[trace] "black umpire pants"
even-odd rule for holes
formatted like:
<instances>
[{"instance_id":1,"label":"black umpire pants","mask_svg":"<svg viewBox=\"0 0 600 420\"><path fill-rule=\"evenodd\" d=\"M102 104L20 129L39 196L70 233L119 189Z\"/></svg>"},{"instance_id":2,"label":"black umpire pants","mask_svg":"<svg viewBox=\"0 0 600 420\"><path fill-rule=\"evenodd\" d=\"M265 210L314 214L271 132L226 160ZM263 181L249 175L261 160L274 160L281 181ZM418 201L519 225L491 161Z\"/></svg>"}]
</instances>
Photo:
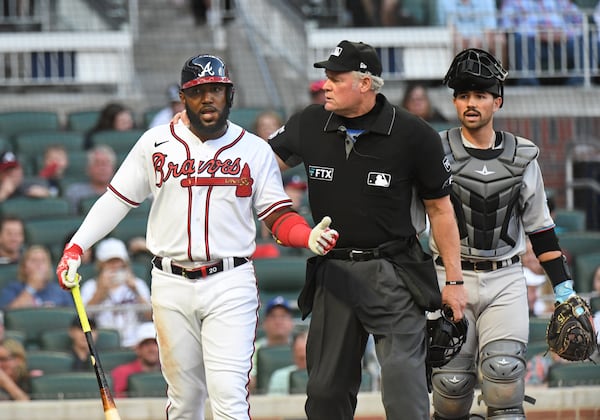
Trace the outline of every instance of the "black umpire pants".
<instances>
[{"instance_id":1,"label":"black umpire pants","mask_svg":"<svg viewBox=\"0 0 600 420\"><path fill-rule=\"evenodd\" d=\"M310 262L307 272L311 271L310 263L317 265L312 267L315 290L307 346L307 367L309 375L305 410L309 420L351 420L354 415L361 378L362 358L369 333L374 334L378 359L381 365L382 397L387 420L429 420L429 399L427 387L425 362L426 354L425 328L426 320L424 311L415 304L408 289L389 261L382 259L358 262L318 258Z\"/></svg>"}]
</instances>

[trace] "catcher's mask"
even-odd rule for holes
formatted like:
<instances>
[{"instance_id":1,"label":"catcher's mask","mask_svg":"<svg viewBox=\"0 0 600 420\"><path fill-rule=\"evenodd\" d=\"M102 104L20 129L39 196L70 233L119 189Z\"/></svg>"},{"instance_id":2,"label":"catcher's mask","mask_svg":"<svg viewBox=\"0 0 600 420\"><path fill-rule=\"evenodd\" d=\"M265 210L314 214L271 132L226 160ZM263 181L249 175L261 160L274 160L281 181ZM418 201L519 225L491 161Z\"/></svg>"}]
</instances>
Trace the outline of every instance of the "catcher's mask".
<instances>
[{"instance_id":1,"label":"catcher's mask","mask_svg":"<svg viewBox=\"0 0 600 420\"><path fill-rule=\"evenodd\" d=\"M189 58L184 65L181 74L181 89L183 90L200 84L219 83L228 85L227 90L228 106L231 107L233 103L234 89L233 83L229 77L228 69L223 60L216 56L205 54Z\"/></svg>"},{"instance_id":2,"label":"catcher's mask","mask_svg":"<svg viewBox=\"0 0 600 420\"><path fill-rule=\"evenodd\" d=\"M468 323L467 319L463 317L460 321L455 322L451 319L452 315L450 309L446 307L442 310L439 318L427 320L428 340L428 362L431 367L440 367L446 364L459 353L466 340L467 335Z\"/></svg>"},{"instance_id":3,"label":"catcher's mask","mask_svg":"<svg viewBox=\"0 0 600 420\"><path fill-rule=\"evenodd\" d=\"M472 91L480 91L492 93L495 96L503 98L503 84L509 72L503 68L501 63L492 55L488 52L484 50L475 48L468 48L456 55L447 73L444 78L443 83L454 90L455 97L459 92Z\"/></svg>"}]
</instances>

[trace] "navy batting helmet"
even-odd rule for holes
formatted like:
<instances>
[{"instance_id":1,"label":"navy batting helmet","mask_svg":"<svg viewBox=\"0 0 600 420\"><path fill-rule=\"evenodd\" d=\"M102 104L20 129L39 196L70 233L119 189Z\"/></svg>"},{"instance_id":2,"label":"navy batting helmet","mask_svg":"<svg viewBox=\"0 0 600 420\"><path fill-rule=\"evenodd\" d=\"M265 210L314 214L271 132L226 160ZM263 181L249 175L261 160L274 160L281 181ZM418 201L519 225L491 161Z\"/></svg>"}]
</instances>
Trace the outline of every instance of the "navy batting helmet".
<instances>
[{"instance_id":1,"label":"navy batting helmet","mask_svg":"<svg viewBox=\"0 0 600 420\"><path fill-rule=\"evenodd\" d=\"M229 85L228 92L228 105L231 106L233 101L233 83L229 77L228 69L223 60L219 57L206 54L202 54L190 58L185 62L181 74L181 86L182 90L201 84L214 83L220 83Z\"/></svg>"},{"instance_id":2,"label":"navy batting helmet","mask_svg":"<svg viewBox=\"0 0 600 420\"><path fill-rule=\"evenodd\" d=\"M436 319L431 319L427 320L427 326L429 342L428 349L428 364L432 367L440 367L446 364L459 353L466 340L468 325L467 319L463 317L460 321L453 321L451 318L452 311L446 306L441 312L442 315Z\"/></svg>"},{"instance_id":3,"label":"navy batting helmet","mask_svg":"<svg viewBox=\"0 0 600 420\"><path fill-rule=\"evenodd\" d=\"M485 50L474 48L468 48L456 55L443 81L444 84L455 90L455 94L461 92L472 90L488 92L496 96L503 97L503 84L509 72L504 69L499 61L491 54Z\"/></svg>"}]
</instances>

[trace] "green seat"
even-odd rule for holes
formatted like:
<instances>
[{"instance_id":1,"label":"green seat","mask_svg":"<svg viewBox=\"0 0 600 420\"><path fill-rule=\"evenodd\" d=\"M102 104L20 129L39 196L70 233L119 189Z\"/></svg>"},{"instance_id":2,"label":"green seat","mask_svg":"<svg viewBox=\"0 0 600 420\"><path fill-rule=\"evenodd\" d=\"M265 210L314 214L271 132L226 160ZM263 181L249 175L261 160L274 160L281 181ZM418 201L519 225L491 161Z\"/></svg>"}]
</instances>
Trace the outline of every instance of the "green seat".
<instances>
[{"instance_id":1,"label":"green seat","mask_svg":"<svg viewBox=\"0 0 600 420\"><path fill-rule=\"evenodd\" d=\"M166 395L167 384L161 372L146 372L133 374L128 377L128 396L131 397L143 398L158 397L165 397Z\"/></svg>"},{"instance_id":2,"label":"green seat","mask_svg":"<svg viewBox=\"0 0 600 420\"><path fill-rule=\"evenodd\" d=\"M6 329L25 331L26 336L25 343L26 348L39 348L41 345L41 335L43 332L55 329L63 329L68 327L76 314L74 308L66 307L35 307L29 308L8 309L4 311L5 325Z\"/></svg>"},{"instance_id":3,"label":"green seat","mask_svg":"<svg viewBox=\"0 0 600 420\"><path fill-rule=\"evenodd\" d=\"M65 170L64 177L68 179L81 180L87 180L87 161L88 163L87 153L89 152L82 150L77 151L73 150L68 151L69 164Z\"/></svg>"},{"instance_id":4,"label":"green seat","mask_svg":"<svg viewBox=\"0 0 600 420\"><path fill-rule=\"evenodd\" d=\"M600 232L593 232L587 231L585 232L566 232L558 235L560 248L568 252L570 257L576 260L579 255L592 253L595 252L600 252Z\"/></svg>"},{"instance_id":5,"label":"green seat","mask_svg":"<svg viewBox=\"0 0 600 420\"><path fill-rule=\"evenodd\" d=\"M549 321L549 318L539 317L529 317L529 335L528 342L531 343L546 342L546 332Z\"/></svg>"},{"instance_id":6,"label":"green seat","mask_svg":"<svg viewBox=\"0 0 600 420\"><path fill-rule=\"evenodd\" d=\"M526 360L531 360L534 356L539 355L544 355L548 350L548 346L546 342L544 341L537 341L528 344L526 354Z\"/></svg>"},{"instance_id":7,"label":"green seat","mask_svg":"<svg viewBox=\"0 0 600 420\"><path fill-rule=\"evenodd\" d=\"M49 131L47 132L40 132L24 133L17 135L13 141L16 153L21 156L34 156L42 154L47 146L59 144L65 147L68 151L71 150L75 151L79 150L83 150L84 135L82 133L65 131Z\"/></svg>"},{"instance_id":8,"label":"green seat","mask_svg":"<svg viewBox=\"0 0 600 420\"><path fill-rule=\"evenodd\" d=\"M4 336L5 340L12 340L16 341L22 345L25 345L26 335L27 334L23 331L19 330L5 330L4 332Z\"/></svg>"},{"instance_id":9,"label":"green seat","mask_svg":"<svg viewBox=\"0 0 600 420\"><path fill-rule=\"evenodd\" d=\"M59 373L71 371L74 360L72 354L65 351L37 350L33 351L28 351L26 355L28 370L39 370L43 374Z\"/></svg>"},{"instance_id":10,"label":"green seat","mask_svg":"<svg viewBox=\"0 0 600 420\"><path fill-rule=\"evenodd\" d=\"M127 215L127 217L137 216L146 217L148 216L152 201L147 199L141 203L138 207L131 209ZM93 205L97 200L100 196L94 196L92 197L85 198L80 201L80 210L81 214L87 214Z\"/></svg>"},{"instance_id":11,"label":"green seat","mask_svg":"<svg viewBox=\"0 0 600 420\"><path fill-rule=\"evenodd\" d=\"M254 132L254 124L256 119L258 115L267 110L266 108L256 107L242 107L240 108L232 108L229 116L229 120L242 127L249 131ZM282 110L276 110L282 118L282 120L286 113Z\"/></svg>"},{"instance_id":12,"label":"green seat","mask_svg":"<svg viewBox=\"0 0 600 420\"><path fill-rule=\"evenodd\" d=\"M65 217L69 215L69 204L64 198L43 198L17 197L6 200L0 204L0 214L17 216L25 221L38 218L43 218L63 216Z\"/></svg>"},{"instance_id":13,"label":"green seat","mask_svg":"<svg viewBox=\"0 0 600 420\"><path fill-rule=\"evenodd\" d=\"M556 225L558 227L564 232L580 232L585 231L586 227L586 215L584 211L579 210L575 210L557 209L554 214L553 218Z\"/></svg>"},{"instance_id":14,"label":"green seat","mask_svg":"<svg viewBox=\"0 0 600 420\"><path fill-rule=\"evenodd\" d=\"M585 254L577 256L575 263L575 273L574 278L575 286L575 290L580 293L588 293L593 291L593 278L597 268L600 267L600 252L595 252L593 253Z\"/></svg>"},{"instance_id":15,"label":"green seat","mask_svg":"<svg viewBox=\"0 0 600 420\"><path fill-rule=\"evenodd\" d=\"M125 242L129 241L132 237L145 237L148 219L147 215L138 215L134 213L132 214L128 214L115 228L110 235L110 236L118 238Z\"/></svg>"},{"instance_id":16,"label":"green seat","mask_svg":"<svg viewBox=\"0 0 600 420\"><path fill-rule=\"evenodd\" d=\"M600 366L591 362L572 362L570 363L556 363L549 368L548 375L548 383L549 387L564 387L577 386L600 385Z\"/></svg>"},{"instance_id":17,"label":"green seat","mask_svg":"<svg viewBox=\"0 0 600 420\"><path fill-rule=\"evenodd\" d=\"M289 388L290 394L305 394L308 380L308 374L306 369L301 369L290 372L289 383ZM363 369L361 377L361 384L359 390L361 392L369 392L373 390L373 384L372 375L367 371Z\"/></svg>"},{"instance_id":18,"label":"green seat","mask_svg":"<svg viewBox=\"0 0 600 420\"><path fill-rule=\"evenodd\" d=\"M68 329L57 329L43 332L40 337L40 346L42 350L63 351L69 351L71 348L71 339L68 332ZM119 331L115 329L101 328L97 328L97 338L95 343L96 347L99 351L104 351L120 349L121 345Z\"/></svg>"},{"instance_id":19,"label":"green seat","mask_svg":"<svg viewBox=\"0 0 600 420\"><path fill-rule=\"evenodd\" d=\"M113 149L116 154L129 152L134 145L144 132L144 130L136 129L126 131L106 130L93 133L91 137L93 145L98 145L102 144L107 145Z\"/></svg>"},{"instance_id":20,"label":"green seat","mask_svg":"<svg viewBox=\"0 0 600 420\"><path fill-rule=\"evenodd\" d=\"M94 372L66 372L64 373L57 373L44 375L37 377L31 378L32 399L38 400L49 399L97 399L100 395L97 378ZM112 379L110 375L106 375L107 382L112 393Z\"/></svg>"},{"instance_id":21,"label":"green seat","mask_svg":"<svg viewBox=\"0 0 600 420\"><path fill-rule=\"evenodd\" d=\"M11 142L14 137L20 134L29 132L58 131L60 128L60 121L57 113L50 111L15 111L11 112L4 112L0 113L0 133L8 137Z\"/></svg>"},{"instance_id":22,"label":"green seat","mask_svg":"<svg viewBox=\"0 0 600 420\"><path fill-rule=\"evenodd\" d=\"M163 108L164 107L153 107L144 111L142 115L142 121L145 128L148 128L150 124L154 118Z\"/></svg>"},{"instance_id":23,"label":"green seat","mask_svg":"<svg viewBox=\"0 0 600 420\"><path fill-rule=\"evenodd\" d=\"M306 273L306 257L286 256L288 257L269 258L253 260L258 283L260 298L264 310L265 304L272 298L279 295L283 296L291 303L296 302L300 292L304 286ZM295 310L295 316L300 314Z\"/></svg>"},{"instance_id":24,"label":"green seat","mask_svg":"<svg viewBox=\"0 0 600 420\"><path fill-rule=\"evenodd\" d=\"M595 296L591 298L590 299L590 305L592 313L595 313L600 311L600 296Z\"/></svg>"},{"instance_id":25,"label":"green seat","mask_svg":"<svg viewBox=\"0 0 600 420\"><path fill-rule=\"evenodd\" d=\"M116 349L112 350L104 351L99 354L100 361L102 366L107 373L116 367L122 364L128 363L136 359L136 354L134 350L130 349Z\"/></svg>"},{"instance_id":26,"label":"green seat","mask_svg":"<svg viewBox=\"0 0 600 420\"><path fill-rule=\"evenodd\" d=\"M270 378L272 373L277 369L288 366L294 363L291 349L289 345L283 345L279 346L269 346L259 347L256 351L256 364L257 372L256 381L257 391L260 393L264 393L267 391Z\"/></svg>"},{"instance_id":27,"label":"green seat","mask_svg":"<svg viewBox=\"0 0 600 420\"><path fill-rule=\"evenodd\" d=\"M83 219L81 216L65 216L61 217L49 217L41 219L34 219L25 221L25 226L26 240L28 244L39 244L44 245L51 249L56 246L63 247L64 243L63 241L67 235L75 231L80 225Z\"/></svg>"},{"instance_id":28,"label":"green seat","mask_svg":"<svg viewBox=\"0 0 600 420\"><path fill-rule=\"evenodd\" d=\"M96 124L99 118L101 112L98 110L84 110L82 111L74 111L67 114L67 129L78 132L85 133L92 129Z\"/></svg>"}]
</instances>

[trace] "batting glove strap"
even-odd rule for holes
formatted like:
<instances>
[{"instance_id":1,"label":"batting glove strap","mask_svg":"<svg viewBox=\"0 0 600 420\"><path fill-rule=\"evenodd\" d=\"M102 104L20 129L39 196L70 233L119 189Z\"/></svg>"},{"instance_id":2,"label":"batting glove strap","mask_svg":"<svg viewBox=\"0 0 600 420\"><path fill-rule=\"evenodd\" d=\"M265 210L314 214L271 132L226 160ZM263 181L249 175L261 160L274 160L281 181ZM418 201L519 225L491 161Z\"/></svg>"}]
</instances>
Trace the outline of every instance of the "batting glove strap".
<instances>
[{"instance_id":1,"label":"batting glove strap","mask_svg":"<svg viewBox=\"0 0 600 420\"><path fill-rule=\"evenodd\" d=\"M78 269L81 264L81 257L83 254L82 248L76 244L68 244L63 251L63 255L57 267L56 273L57 275L59 284L63 289L68 290L76 286L79 282L79 276L77 272Z\"/></svg>"}]
</instances>

